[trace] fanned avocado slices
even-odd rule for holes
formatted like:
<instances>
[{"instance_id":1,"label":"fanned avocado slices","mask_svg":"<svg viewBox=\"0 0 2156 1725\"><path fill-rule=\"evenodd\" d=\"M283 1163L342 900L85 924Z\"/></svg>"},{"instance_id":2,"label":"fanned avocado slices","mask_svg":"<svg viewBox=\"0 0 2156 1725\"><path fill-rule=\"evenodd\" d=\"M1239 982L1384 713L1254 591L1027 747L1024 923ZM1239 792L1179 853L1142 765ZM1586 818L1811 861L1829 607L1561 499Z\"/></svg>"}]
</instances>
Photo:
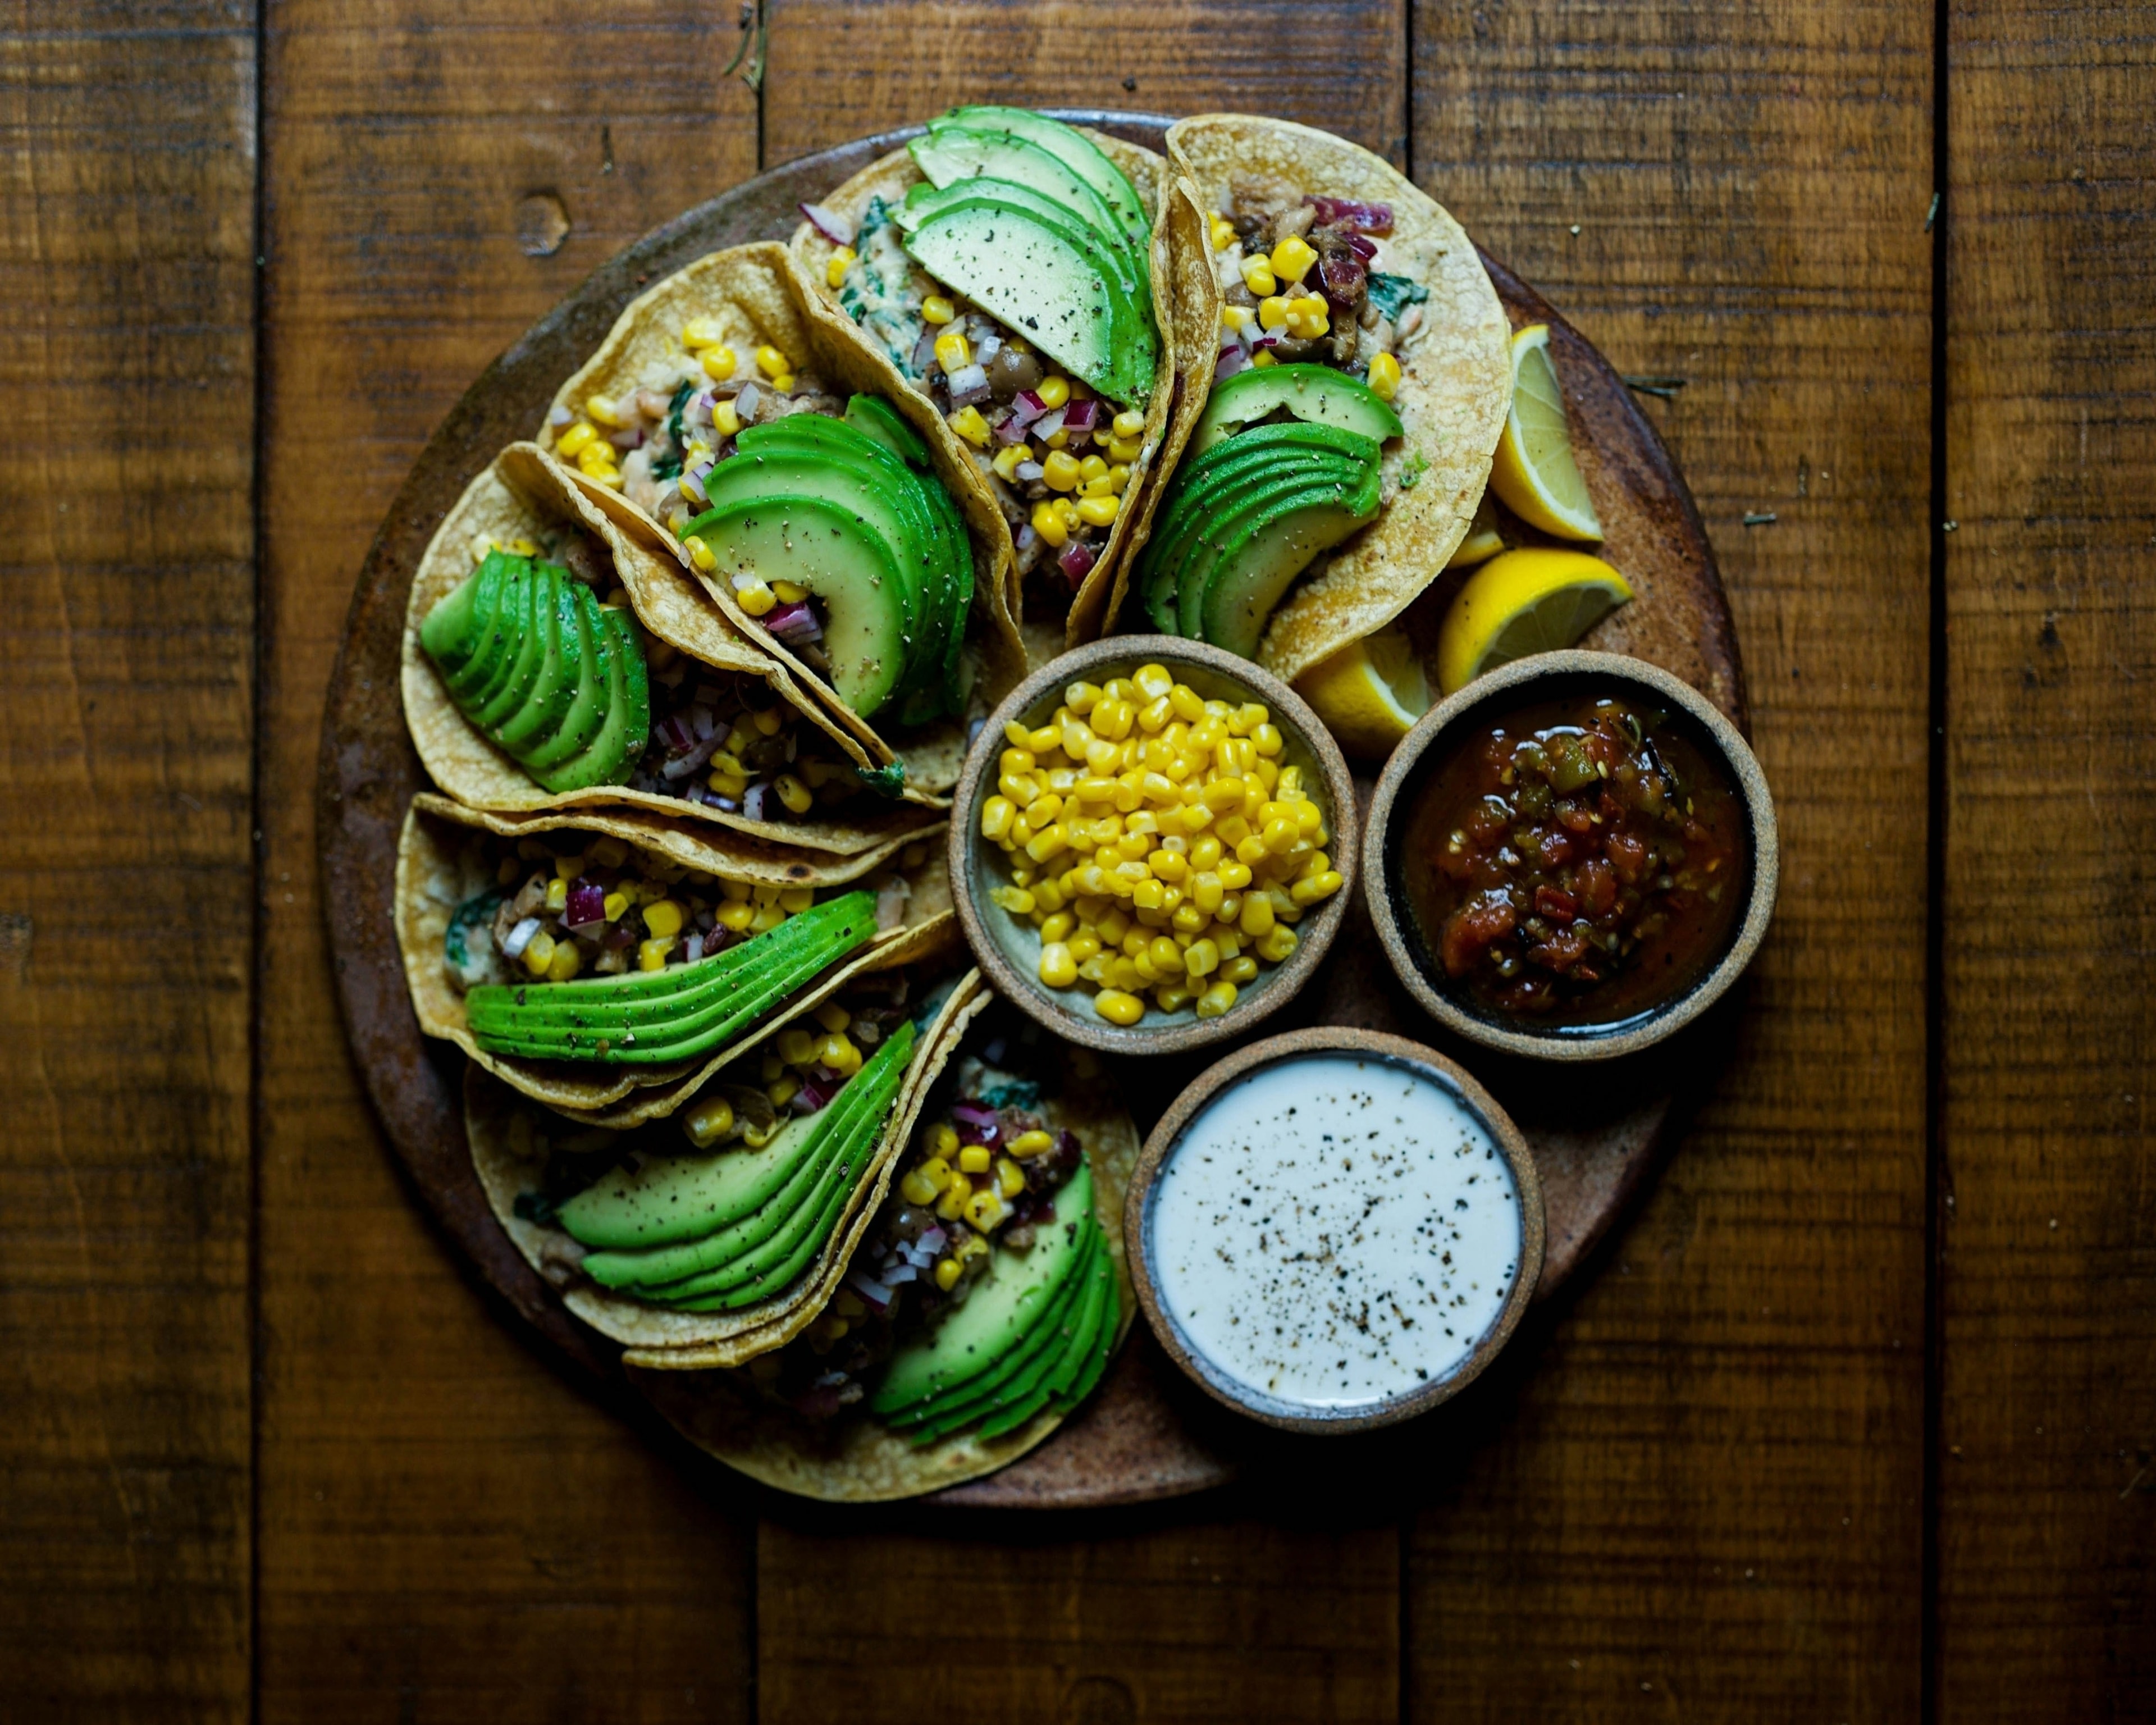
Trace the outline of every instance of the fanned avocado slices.
<instances>
[{"instance_id":1,"label":"fanned avocado slices","mask_svg":"<svg viewBox=\"0 0 2156 1725\"><path fill-rule=\"evenodd\" d=\"M957 105L927 123L931 135L950 130L990 133L1004 132L1047 150L1092 187L1113 213L1129 241L1142 253L1150 243L1150 220L1137 189L1120 168L1081 132L1063 122L1025 109L993 105Z\"/></svg>"},{"instance_id":2,"label":"fanned avocado slices","mask_svg":"<svg viewBox=\"0 0 2156 1725\"><path fill-rule=\"evenodd\" d=\"M559 566L495 551L461 584L435 605L420 626L420 644L440 672L449 698L472 724L518 763L542 788L555 793L628 781L649 738L649 679L640 635L628 611L607 606Z\"/></svg>"},{"instance_id":3,"label":"fanned avocado slices","mask_svg":"<svg viewBox=\"0 0 2156 1725\"><path fill-rule=\"evenodd\" d=\"M908 722L940 716L963 706L957 655L974 583L971 549L957 506L932 470L926 445L886 403L856 396L843 419L798 414L740 433L737 454L711 470L704 480L711 506L681 531L710 547L723 578L746 572L807 588L824 608L824 643L837 694L856 714L867 718L896 701Z\"/></svg>"},{"instance_id":4,"label":"fanned avocado slices","mask_svg":"<svg viewBox=\"0 0 2156 1725\"><path fill-rule=\"evenodd\" d=\"M475 1039L482 1050L534 1059L647 1065L694 1058L740 1035L829 965L866 944L875 935L875 895L859 890L804 911L764 933L706 959L662 971L550 983L481 985L466 994L467 1017Z\"/></svg>"},{"instance_id":5,"label":"fanned avocado slices","mask_svg":"<svg viewBox=\"0 0 2156 1725\"><path fill-rule=\"evenodd\" d=\"M981 1420L983 1434L1015 1429L1061 1390L1066 1394L1099 1373L1084 1350L1093 1349L1102 1361L1113 1342L1116 1323L1097 1322L1098 1276L1106 1266L1110 1312L1115 1302L1113 1264L1094 1212L1091 1172L1084 1165L1055 1196L1052 1221L1023 1259L999 1252L990 1276L932 1331L895 1354L869 1404L871 1413L926 1443Z\"/></svg>"},{"instance_id":6,"label":"fanned avocado slices","mask_svg":"<svg viewBox=\"0 0 2156 1725\"><path fill-rule=\"evenodd\" d=\"M560 1224L578 1242L593 1247L582 1266L593 1281L649 1303L698 1312L734 1309L767 1298L793 1284L824 1249L866 1173L907 1069L917 1034L911 1023L901 1023L821 1111L789 1127L766 1149L652 1158L630 1172L612 1173L559 1209Z\"/></svg>"},{"instance_id":7,"label":"fanned avocado slices","mask_svg":"<svg viewBox=\"0 0 2156 1725\"><path fill-rule=\"evenodd\" d=\"M1218 444L1276 413L1286 412L1299 421L1330 425L1382 442L1403 434L1404 427L1395 410L1365 383L1342 372L1317 363L1289 363L1242 371L1215 386L1189 440L1186 459L1194 459Z\"/></svg>"}]
</instances>

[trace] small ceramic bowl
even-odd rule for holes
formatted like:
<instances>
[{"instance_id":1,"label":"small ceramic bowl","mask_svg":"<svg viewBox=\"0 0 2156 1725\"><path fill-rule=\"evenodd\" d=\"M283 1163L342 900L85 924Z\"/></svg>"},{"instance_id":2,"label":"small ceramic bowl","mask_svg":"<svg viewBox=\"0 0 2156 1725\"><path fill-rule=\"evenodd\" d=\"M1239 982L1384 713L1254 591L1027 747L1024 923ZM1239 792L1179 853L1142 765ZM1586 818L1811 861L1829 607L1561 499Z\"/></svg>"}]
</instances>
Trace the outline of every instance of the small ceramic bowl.
<instances>
[{"instance_id":1,"label":"small ceramic bowl","mask_svg":"<svg viewBox=\"0 0 2156 1725\"><path fill-rule=\"evenodd\" d=\"M1129 1266L1144 1315L1165 1349L1199 1387L1229 1408L1279 1430L1336 1435L1396 1423L1427 1411L1458 1394L1481 1372L1507 1342L1532 1295L1544 1263L1544 1199L1530 1147L1509 1116L1464 1069L1434 1050L1399 1037L1341 1026L1296 1031L1266 1039L1219 1061L1186 1089L1160 1121L1144 1146L1127 1194L1124 1227ZM1313 1055L1339 1055L1407 1068L1445 1090L1484 1128L1510 1171L1520 1210L1520 1251L1515 1280L1492 1319L1463 1359L1402 1395L1335 1408L1274 1397L1227 1373L1193 1344L1163 1299L1157 1268L1165 1244L1158 1237L1158 1184L1192 1124L1223 1093L1260 1069Z\"/></svg>"},{"instance_id":2,"label":"small ceramic bowl","mask_svg":"<svg viewBox=\"0 0 2156 1725\"><path fill-rule=\"evenodd\" d=\"M1240 1034L1286 1003L1313 973L1345 919L1360 852L1353 783L1339 749L1315 714L1286 685L1248 661L1204 644L1163 635L1111 637L1065 654L1027 678L998 707L974 740L956 788L949 835L949 870L955 905L971 949L998 990L1051 1032L1099 1050L1127 1055L1178 1055ZM1039 978L1040 932L993 901L989 893L1009 880L1009 865L1000 848L979 835L982 806L995 792L1006 725L1016 719L1034 728L1051 718L1068 685L1082 680L1098 685L1156 663L1207 699L1263 702L1284 737L1279 762L1301 767L1305 788L1323 809L1331 865L1343 876L1342 886L1296 923L1296 948L1283 963L1263 965L1226 1014L1200 1019L1191 1005L1163 1014L1148 999L1145 1016L1133 1026L1119 1026L1097 1014L1087 985L1051 990Z\"/></svg>"},{"instance_id":3,"label":"small ceramic bowl","mask_svg":"<svg viewBox=\"0 0 2156 1725\"><path fill-rule=\"evenodd\" d=\"M1395 972L1419 1004L1446 1028L1486 1048L1535 1059L1584 1062L1632 1055L1661 1041L1697 1019L1727 990L1755 955L1772 916L1779 881L1779 839L1774 806L1760 767L1742 736L1721 711L1682 680L1638 658L1568 649L1522 659L1479 678L1426 714L1396 748L1378 783L1364 842L1366 893L1374 926ZM1575 693L1614 689L1668 706L1690 720L1692 739L1722 761L1746 809L1750 871L1743 910L1719 961L1686 991L1640 1014L1608 1024L1543 1029L1492 1015L1449 982L1421 936L1402 886L1401 848L1419 794L1432 773L1485 722L1521 706Z\"/></svg>"}]
</instances>

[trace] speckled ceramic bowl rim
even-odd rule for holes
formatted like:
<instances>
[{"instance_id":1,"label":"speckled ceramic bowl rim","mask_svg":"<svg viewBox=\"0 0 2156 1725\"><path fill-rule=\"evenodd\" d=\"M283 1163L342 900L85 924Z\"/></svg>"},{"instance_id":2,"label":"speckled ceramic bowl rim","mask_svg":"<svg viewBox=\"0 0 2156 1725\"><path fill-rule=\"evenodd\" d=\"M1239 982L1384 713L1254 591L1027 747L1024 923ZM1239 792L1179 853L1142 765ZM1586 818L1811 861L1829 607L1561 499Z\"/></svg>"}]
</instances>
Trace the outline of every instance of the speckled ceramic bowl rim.
<instances>
[{"instance_id":1,"label":"speckled ceramic bowl rim","mask_svg":"<svg viewBox=\"0 0 2156 1725\"><path fill-rule=\"evenodd\" d=\"M1420 1005L1448 1029L1483 1047L1534 1059L1571 1062L1606 1060L1635 1054L1665 1040L1697 1019L1727 991L1755 956L1771 919L1779 886L1779 839L1776 812L1763 771L1742 734L1721 711L1691 685L1656 665L1627 656L1568 649L1517 660L1474 680L1427 713L1394 750L1378 781L1364 836L1363 880L1373 922L1397 975ZM1584 1031L1565 1035L1507 1028L1470 1011L1433 983L1417 958L1418 940L1408 923L1411 913L1396 902L1389 855L1395 804L1426 755L1457 740L1445 733L1495 696L1513 692L1522 706L1534 699L1532 685L1597 676L1652 691L1693 719L1719 751L1743 798L1752 849L1752 888L1744 916L1723 957L1691 989L1647 1017L1599 1035Z\"/></svg>"},{"instance_id":2,"label":"speckled ceramic bowl rim","mask_svg":"<svg viewBox=\"0 0 2156 1725\"><path fill-rule=\"evenodd\" d=\"M1107 1053L1149 1055L1186 1053L1242 1034L1291 1000L1312 975L1346 918L1361 853L1353 780L1338 747L1315 713L1284 684L1250 661L1201 642L1154 634L1111 636L1062 655L1029 676L997 706L971 746L956 788L948 840L950 886L965 936L978 961L1000 993L1049 1030L1066 1039ZM1324 800L1332 865L1343 877L1342 888L1295 926L1299 944L1286 961L1268 969L1263 986L1247 988L1228 1012L1217 1019L1152 1022L1124 1028L1064 1007L1034 974L1014 964L987 926L979 900L989 886L990 846L978 835L981 807L993 784L1005 725L1061 687L1081 678L1098 682L1102 668L1131 669L1155 661L1171 670L1187 665L1243 688L1270 709L1273 720L1317 763L1325 783L1311 788Z\"/></svg>"},{"instance_id":3,"label":"speckled ceramic bowl rim","mask_svg":"<svg viewBox=\"0 0 2156 1725\"><path fill-rule=\"evenodd\" d=\"M1477 1376L1505 1346L1532 1298L1545 1260L1545 1209L1540 1179L1528 1142L1504 1109L1464 1068L1435 1050L1399 1036L1347 1027L1322 1027L1282 1034L1251 1045L1215 1063L1185 1089L1148 1136L1127 1193L1124 1226L1127 1258L1142 1311L1157 1338L1188 1376L1216 1401L1251 1419L1281 1430L1313 1435L1341 1435L1395 1424L1425 1412L1455 1395ZM1520 1271L1491 1325L1457 1370L1391 1401L1373 1406L1291 1414L1277 1399L1247 1399L1233 1380L1199 1360L1161 1304L1151 1264L1152 1241L1147 1214L1157 1179L1191 1122L1219 1094L1252 1071L1287 1059L1344 1054L1418 1068L1454 1092L1487 1129L1511 1171L1522 1209Z\"/></svg>"}]
</instances>

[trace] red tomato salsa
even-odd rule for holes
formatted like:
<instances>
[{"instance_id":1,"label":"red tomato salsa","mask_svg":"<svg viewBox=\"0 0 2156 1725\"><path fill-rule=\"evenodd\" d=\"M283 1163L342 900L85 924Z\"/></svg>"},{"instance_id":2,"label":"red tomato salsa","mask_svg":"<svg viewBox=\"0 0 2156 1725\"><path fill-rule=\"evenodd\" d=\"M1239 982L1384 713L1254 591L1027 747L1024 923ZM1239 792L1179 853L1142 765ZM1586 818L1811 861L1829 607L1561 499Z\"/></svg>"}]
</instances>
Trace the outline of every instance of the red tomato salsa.
<instances>
[{"instance_id":1,"label":"red tomato salsa","mask_svg":"<svg viewBox=\"0 0 2156 1725\"><path fill-rule=\"evenodd\" d=\"M1689 735L1690 725L1638 700L1579 695L1524 706L1485 726L1426 778L1406 829L1401 881L1432 966L1486 1012L1553 1028L1604 1026L1640 1016L1690 990L1723 955L1747 894L1748 847L1743 803L1721 758Z\"/></svg>"}]
</instances>

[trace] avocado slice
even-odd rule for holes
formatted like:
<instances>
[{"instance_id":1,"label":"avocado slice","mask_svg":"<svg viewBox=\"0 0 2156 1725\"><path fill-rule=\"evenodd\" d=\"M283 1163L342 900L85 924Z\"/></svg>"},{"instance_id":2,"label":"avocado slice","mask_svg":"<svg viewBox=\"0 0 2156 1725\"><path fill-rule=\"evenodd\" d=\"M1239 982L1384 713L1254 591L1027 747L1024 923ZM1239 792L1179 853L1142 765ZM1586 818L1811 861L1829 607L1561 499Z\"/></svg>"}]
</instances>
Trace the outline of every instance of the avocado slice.
<instances>
[{"instance_id":1,"label":"avocado slice","mask_svg":"<svg viewBox=\"0 0 2156 1725\"><path fill-rule=\"evenodd\" d=\"M1027 110L991 105L958 105L927 123L932 134L949 127L978 131L1002 131L1050 151L1095 190L1114 213L1130 242L1142 251L1150 246L1151 219L1134 185L1111 158L1082 133L1065 124Z\"/></svg>"},{"instance_id":2,"label":"avocado slice","mask_svg":"<svg viewBox=\"0 0 2156 1725\"><path fill-rule=\"evenodd\" d=\"M1327 484L1286 492L1245 517L1235 533L1210 560L1209 574L1204 559L1194 559L1182 578L1202 578L1205 582L1203 639L1240 656L1254 660L1267 621L1287 588L1318 554L1337 545L1376 516L1381 500L1379 474L1373 465L1358 488Z\"/></svg>"},{"instance_id":3,"label":"avocado slice","mask_svg":"<svg viewBox=\"0 0 2156 1725\"><path fill-rule=\"evenodd\" d=\"M954 187L915 207L921 218L906 239L906 249L927 272L978 303L1086 381L1099 393L1124 407L1143 401L1152 392L1159 343L1150 317L1125 281L1127 267L1067 215L1054 221L1021 204L1015 189L993 182Z\"/></svg>"},{"instance_id":4,"label":"avocado slice","mask_svg":"<svg viewBox=\"0 0 2156 1725\"><path fill-rule=\"evenodd\" d=\"M1190 578L1191 565L1223 544L1240 513L1287 485L1329 484L1352 488L1362 480L1366 465L1327 453L1296 449L1272 452L1200 475L1160 538L1158 558L1147 568L1147 601L1165 631L1197 639L1201 631L1204 581Z\"/></svg>"},{"instance_id":5,"label":"avocado slice","mask_svg":"<svg viewBox=\"0 0 2156 1725\"><path fill-rule=\"evenodd\" d=\"M947 126L924 133L909 144L909 151L923 176L939 191L961 182L984 179L1004 181L1027 187L1086 223L1107 247L1128 258L1132 244L1109 205L1096 190L1055 155L1013 133Z\"/></svg>"},{"instance_id":6,"label":"avocado slice","mask_svg":"<svg viewBox=\"0 0 2156 1725\"><path fill-rule=\"evenodd\" d=\"M549 565L536 567L533 578L541 585L537 616L544 649L537 670L518 707L493 730L494 740L519 760L553 737L574 698L581 670L581 644L572 580Z\"/></svg>"},{"instance_id":7,"label":"avocado slice","mask_svg":"<svg viewBox=\"0 0 2156 1725\"><path fill-rule=\"evenodd\" d=\"M1055 1398L1058 1383L1075 1382L1097 1342L1102 1305L1100 1295L1103 1270L1112 1282L1112 1272L1103 1237L1095 1230L1096 1250L1079 1297L1061 1331L1061 1345L1023 1394L1014 1392L999 1411L986 1415L974 1434L983 1441L1003 1436L1026 1425Z\"/></svg>"},{"instance_id":8,"label":"avocado slice","mask_svg":"<svg viewBox=\"0 0 2156 1725\"><path fill-rule=\"evenodd\" d=\"M759 1209L797 1173L815 1147L818 1116L790 1121L760 1150L736 1147L716 1152L649 1157L633 1170L619 1166L557 1209L562 1226L580 1243L596 1250L640 1250L701 1239Z\"/></svg>"},{"instance_id":9,"label":"avocado slice","mask_svg":"<svg viewBox=\"0 0 2156 1725\"><path fill-rule=\"evenodd\" d=\"M762 1269L751 1279L717 1292L695 1297L673 1297L662 1301L673 1309L696 1312L737 1309L767 1299L793 1284L808 1268L835 1229L853 1190L851 1182L841 1179L833 1184L820 1209L809 1219L808 1225L790 1233L791 1250Z\"/></svg>"},{"instance_id":10,"label":"avocado slice","mask_svg":"<svg viewBox=\"0 0 2156 1725\"><path fill-rule=\"evenodd\" d=\"M623 783L630 778L646 747L649 734L649 674L640 634L628 608L604 605L593 598L588 601L588 612L594 608L598 624L593 646L595 679L603 674L602 715L598 730L586 747L558 766L528 769L544 789L557 794L598 784Z\"/></svg>"},{"instance_id":11,"label":"avocado slice","mask_svg":"<svg viewBox=\"0 0 2156 1725\"><path fill-rule=\"evenodd\" d=\"M789 580L815 593L826 606L825 639L837 694L862 719L872 717L900 685L906 667L906 608L894 552L856 514L821 499L769 495L701 516L684 528L684 536L701 537L714 553L722 573L753 570L767 580Z\"/></svg>"},{"instance_id":12,"label":"avocado slice","mask_svg":"<svg viewBox=\"0 0 2156 1725\"><path fill-rule=\"evenodd\" d=\"M476 711L506 675L509 662L516 657L521 616L528 599L528 562L502 557L494 593L483 612L475 600L471 615L481 629L459 670L444 680L454 701L467 713ZM422 625L422 645L426 646L426 624Z\"/></svg>"},{"instance_id":13,"label":"avocado slice","mask_svg":"<svg viewBox=\"0 0 2156 1725\"><path fill-rule=\"evenodd\" d=\"M875 937L875 898L864 890L813 906L765 933L706 959L666 971L544 984L485 984L466 995L468 1022L480 1048L531 1058L651 1065L687 1057L719 1045L752 1025L808 979Z\"/></svg>"},{"instance_id":14,"label":"avocado slice","mask_svg":"<svg viewBox=\"0 0 2156 1725\"><path fill-rule=\"evenodd\" d=\"M1104 1235L1103 1248L1089 1286L1086 1312L1076 1335L1044 1385L1052 1395L1065 1395L1080 1378L1096 1349L1113 1346L1115 1332L1121 1317L1116 1261L1106 1249Z\"/></svg>"},{"instance_id":15,"label":"avocado slice","mask_svg":"<svg viewBox=\"0 0 2156 1725\"><path fill-rule=\"evenodd\" d=\"M783 1179L774 1184L768 1172L758 1175L758 1185L767 1189L760 1201L721 1224L665 1243L593 1252L584 1262L586 1273L605 1286L629 1289L639 1297L657 1300L697 1296L733 1285L791 1250L793 1235L752 1263L752 1255L771 1245L791 1223L806 1224L819 1214L831 1176L863 1142L861 1127L879 1127L901 1081L914 1044L910 1025L893 1036L819 1113L789 1124L785 1132L793 1138ZM748 1267L728 1281L721 1274L746 1264ZM565 1205L562 1223L575 1235L572 1220Z\"/></svg>"},{"instance_id":16,"label":"avocado slice","mask_svg":"<svg viewBox=\"0 0 2156 1725\"><path fill-rule=\"evenodd\" d=\"M511 624L499 668L479 701L465 711L475 727L491 737L501 723L518 711L544 658L545 584L528 564L513 606L504 604Z\"/></svg>"},{"instance_id":17,"label":"avocado slice","mask_svg":"<svg viewBox=\"0 0 2156 1725\"><path fill-rule=\"evenodd\" d=\"M1188 459L1194 459L1271 413L1286 410L1300 421L1332 425L1382 442L1404 433L1399 413L1363 382L1320 363L1291 363L1242 371L1215 387L1188 443Z\"/></svg>"},{"instance_id":18,"label":"avocado slice","mask_svg":"<svg viewBox=\"0 0 2156 1725\"><path fill-rule=\"evenodd\" d=\"M947 1397L936 1398L889 1420L895 1428L907 1430L916 1444L926 1443L984 1419L991 1420L1032 1398L1070 1344L1084 1310L1093 1259L1101 1245L1097 1224L1083 1230L1078 1256L1048 1306L1041 1309L1022 1342L990 1371Z\"/></svg>"},{"instance_id":19,"label":"avocado slice","mask_svg":"<svg viewBox=\"0 0 2156 1725\"><path fill-rule=\"evenodd\" d=\"M523 766L535 778L570 760L586 749L602 728L608 708L608 668L600 661L599 649L608 635L596 595L581 583L565 585L577 646L577 675L570 701L551 738L526 748Z\"/></svg>"},{"instance_id":20,"label":"avocado slice","mask_svg":"<svg viewBox=\"0 0 2156 1725\"><path fill-rule=\"evenodd\" d=\"M1090 1353L1083 1358L1069 1388L1056 1392L1056 1404L1060 1412L1066 1412L1084 1400L1096 1388L1114 1353L1121 1322L1121 1291L1111 1266L1102 1301L1101 1323L1091 1343Z\"/></svg>"},{"instance_id":21,"label":"avocado slice","mask_svg":"<svg viewBox=\"0 0 2156 1725\"><path fill-rule=\"evenodd\" d=\"M933 469L928 449L920 435L888 402L879 397L856 394L850 398L842 421L880 444L917 473L932 473ZM783 426L796 418L821 416L794 416L773 424Z\"/></svg>"},{"instance_id":22,"label":"avocado slice","mask_svg":"<svg viewBox=\"0 0 2156 1725\"><path fill-rule=\"evenodd\" d=\"M478 568L429 612L420 629L421 645L436 664L454 699L459 699L480 685L491 670L491 661L482 656L492 637L495 614L508 574L510 558L496 549L489 552Z\"/></svg>"},{"instance_id":23,"label":"avocado slice","mask_svg":"<svg viewBox=\"0 0 2156 1725\"><path fill-rule=\"evenodd\" d=\"M992 1274L930 1333L894 1354L880 1386L869 1399L870 1411L885 1418L981 1377L1023 1341L1034 1318L1056 1292L1077 1258L1086 1224L1092 1216L1093 1188L1090 1168L1084 1164L1055 1197L1053 1224L1021 1264L1012 1264L1000 1253Z\"/></svg>"}]
</instances>

